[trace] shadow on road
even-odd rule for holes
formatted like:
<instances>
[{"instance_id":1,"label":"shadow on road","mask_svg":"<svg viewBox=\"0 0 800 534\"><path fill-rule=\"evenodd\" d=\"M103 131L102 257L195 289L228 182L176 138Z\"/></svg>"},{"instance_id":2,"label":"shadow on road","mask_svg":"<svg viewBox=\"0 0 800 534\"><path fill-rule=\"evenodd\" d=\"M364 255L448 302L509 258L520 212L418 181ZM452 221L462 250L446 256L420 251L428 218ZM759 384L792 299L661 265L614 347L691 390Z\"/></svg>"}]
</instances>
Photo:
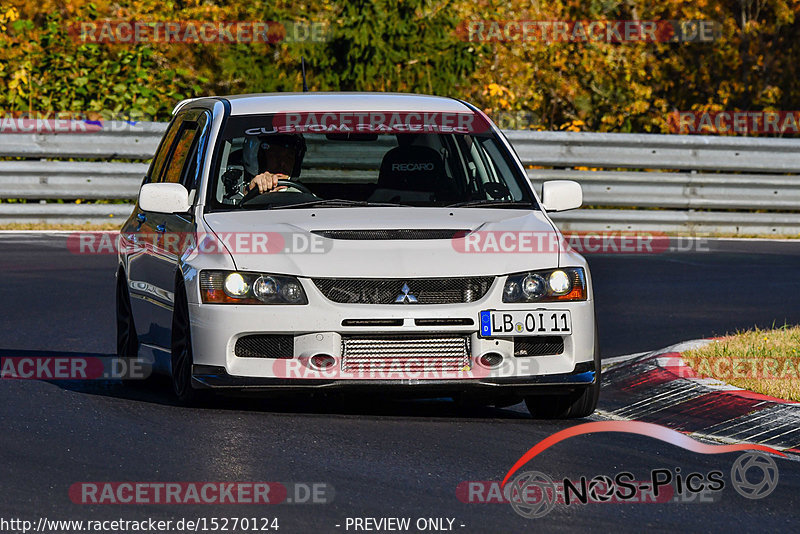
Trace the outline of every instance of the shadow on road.
<instances>
[{"instance_id":1,"label":"shadow on road","mask_svg":"<svg viewBox=\"0 0 800 534\"><path fill-rule=\"evenodd\" d=\"M181 407L172 395L170 379L166 376L155 375L145 380L63 380L41 379L62 389L78 393L174 407L178 409L246 411L255 411L288 414L409 417L475 419L530 419L527 410L521 405L504 408L484 406L468 400L455 400L450 398L416 399L393 398L378 394L346 394L319 391L267 394L209 394L199 405L189 408ZM112 358L113 354L49 351L0 349L0 358L72 358L83 357Z\"/></svg>"}]
</instances>

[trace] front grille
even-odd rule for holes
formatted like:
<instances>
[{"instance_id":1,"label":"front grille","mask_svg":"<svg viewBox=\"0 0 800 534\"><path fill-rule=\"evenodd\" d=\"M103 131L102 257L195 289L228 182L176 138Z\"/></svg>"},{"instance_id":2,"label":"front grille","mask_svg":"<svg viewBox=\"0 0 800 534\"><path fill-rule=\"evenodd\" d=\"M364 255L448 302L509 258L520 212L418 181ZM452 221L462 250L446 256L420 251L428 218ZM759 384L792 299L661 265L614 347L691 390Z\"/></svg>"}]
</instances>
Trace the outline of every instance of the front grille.
<instances>
[{"instance_id":1,"label":"front grille","mask_svg":"<svg viewBox=\"0 0 800 534\"><path fill-rule=\"evenodd\" d=\"M562 337L558 336L533 336L529 337L514 337L514 356L531 356L554 355L563 353L564 349L564 342Z\"/></svg>"},{"instance_id":2,"label":"front grille","mask_svg":"<svg viewBox=\"0 0 800 534\"><path fill-rule=\"evenodd\" d=\"M469 326L474 325L474 320L470 318L425 318L414 320L416 326Z\"/></svg>"},{"instance_id":3,"label":"front grille","mask_svg":"<svg viewBox=\"0 0 800 534\"><path fill-rule=\"evenodd\" d=\"M396 279L340 279L318 278L312 280L326 298L338 303L380 304L404 303L409 304L446 304L472 302L481 299L488 291L494 279L493 277L464 277L458 278Z\"/></svg>"},{"instance_id":4,"label":"front grille","mask_svg":"<svg viewBox=\"0 0 800 534\"><path fill-rule=\"evenodd\" d=\"M451 239L469 234L470 230L456 229L377 229L373 230L311 230L312 233L331 239L348 240L430 240Z\"/></svg>"},{"instance_id":5,"label":"front grille","mask_svg":"<svg viewBox=\"0 0 800 534\"><path fill-rule=\"evenodd\" d=\"M404 323L404 319L346 319L341 321L342 326L374 327L392 326L401 327Z\"/></svg>"},{"instance_id":6,"label":"front grille","mask_svg":"<svg viewBox=\"0 0 800 534\"><path fill-rule=\"evenodd\" d=\"M412 336L347 336L342 338L342 372L391 372L460 371L471 368L469 338L465 336L449 336L445 335L425 336Z\"/></svg>"},{"instance_id":7,"label":"front grille","mask_svg":"<svg viewBox=\"0 0 800 534\"><path fill-rule=\"evenodd\" d=\"M292 335L274 335L260 334L243 336L236 341L234 352L237 357L250 358L261 358L292 359L294 350L294 339Z\"/></svg>"}]
</instances>

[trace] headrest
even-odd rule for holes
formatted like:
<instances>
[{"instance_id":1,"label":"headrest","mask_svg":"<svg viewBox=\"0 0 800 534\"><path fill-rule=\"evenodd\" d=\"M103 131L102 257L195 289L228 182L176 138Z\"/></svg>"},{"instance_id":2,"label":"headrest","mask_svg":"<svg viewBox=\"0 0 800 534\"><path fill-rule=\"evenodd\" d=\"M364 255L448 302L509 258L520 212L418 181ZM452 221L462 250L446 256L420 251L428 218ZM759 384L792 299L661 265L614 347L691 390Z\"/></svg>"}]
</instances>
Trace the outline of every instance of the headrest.
<instances>
[{"instance_id":1,"label":"headrest","mask_svg":"<svg viewBox=\"0 0 800 534\"><path fill-rule=\"evenodd\" d=\"M436 191L439 182L444 176L444 166L442 158L438 152L432 148L421 146L399 146L386 153L382 161L379 173L378 188L401 189L421 191Z\"/></svg>"}]
</instances>

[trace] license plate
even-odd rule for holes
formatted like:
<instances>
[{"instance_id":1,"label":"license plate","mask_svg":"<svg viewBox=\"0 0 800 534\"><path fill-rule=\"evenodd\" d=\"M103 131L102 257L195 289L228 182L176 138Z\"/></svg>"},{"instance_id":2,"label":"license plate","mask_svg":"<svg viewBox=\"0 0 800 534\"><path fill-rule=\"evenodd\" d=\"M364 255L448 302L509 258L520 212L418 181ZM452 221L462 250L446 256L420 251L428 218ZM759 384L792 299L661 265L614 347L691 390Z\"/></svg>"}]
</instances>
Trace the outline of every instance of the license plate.
<instances>
[{"instance_id":1,"label":"license plate","mask_svg":"<svg viewBox=\"0 0 800 534\"><path fill-rule=\"evenodd\" d=\"M480 333L481 337L548 335L554 334L561 335L571 335L571 316L569 310L539 310L526 310L504 311L488 310L480 312Z\"/></svg>"}]
</instances>

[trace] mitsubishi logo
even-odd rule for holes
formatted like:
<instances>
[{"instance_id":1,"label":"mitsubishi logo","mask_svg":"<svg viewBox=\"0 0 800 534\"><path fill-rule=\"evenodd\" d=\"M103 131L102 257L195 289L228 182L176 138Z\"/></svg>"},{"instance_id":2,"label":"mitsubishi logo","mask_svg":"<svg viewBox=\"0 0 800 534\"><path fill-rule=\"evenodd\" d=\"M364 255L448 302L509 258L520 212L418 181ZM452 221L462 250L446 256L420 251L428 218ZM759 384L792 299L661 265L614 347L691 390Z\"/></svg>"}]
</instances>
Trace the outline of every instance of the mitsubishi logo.
<instances>
[{"instance_id":1,"label":"mitsubishi logo","mask_svg":"<svg viewBox=\"0 0 800 534\"><path fill-rule=\"evenodd\" d=\"M409 293L410 289L407 283L405 283L401 289L402 293L396 297L395 303L418 303L417 297Z\"/></svg>"}]
</instances>

